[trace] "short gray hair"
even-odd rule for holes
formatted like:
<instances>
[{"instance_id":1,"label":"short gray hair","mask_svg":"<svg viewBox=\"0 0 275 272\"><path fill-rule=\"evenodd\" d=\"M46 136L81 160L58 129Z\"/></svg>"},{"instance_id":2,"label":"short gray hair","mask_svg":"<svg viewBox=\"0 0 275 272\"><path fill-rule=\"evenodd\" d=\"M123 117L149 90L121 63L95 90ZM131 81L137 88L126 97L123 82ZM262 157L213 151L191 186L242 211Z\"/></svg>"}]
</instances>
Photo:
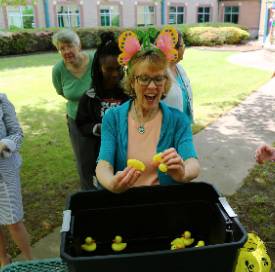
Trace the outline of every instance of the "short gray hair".
<instances>
[{"instance_id":1,"label":"short gray hair","mask_svg":"<svg viewBox=\"0 0 275 272\"><path fill-rule=\"evenodd\" d=\"M70 30L66 29L68 30L62 30L55 33L52 37L52 42L54 46L58 49L58 44L60 43L64 43L73 44L77 46L80 46L80 39L78 35L74 31Z\"/></svg>"}]
</instances>

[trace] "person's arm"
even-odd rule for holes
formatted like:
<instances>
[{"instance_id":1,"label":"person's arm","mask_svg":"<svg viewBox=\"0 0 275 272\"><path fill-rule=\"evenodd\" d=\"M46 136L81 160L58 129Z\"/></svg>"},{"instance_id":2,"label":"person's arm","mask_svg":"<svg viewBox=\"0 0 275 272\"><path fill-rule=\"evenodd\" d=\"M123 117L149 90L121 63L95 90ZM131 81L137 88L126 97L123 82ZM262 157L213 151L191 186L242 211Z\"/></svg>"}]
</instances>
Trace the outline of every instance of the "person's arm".
<instances>
[{"instance_id":1,"label":"person's arm","mask_svg":"<svg viewBox=\"0 0 275 272\"><path fill-rule=\"evenodd\" d=\"M266 144L262 144L264 145L259 146L256 150L255 156L256 160L257 163L262 164L266 161L274 161L275 159L275 148Z\"/></svg>"},{"instance_id":2,"label":"person's arm","mask_svg":"<svg viewBox=\"0 0 275 272\"><path fill-rule=\"evenodd\" d=\"M180 75L181 75L185 85L187 92L188 96L188 100L190 104L191 109L192 123L194 122L194 118L193 105L193 93L190 80L186 72L182 66L178 64L177 63L177 67L179 70Z\"/></svg>"},{"instance_id":3,"label":"person's arm","mask_svg":"<svg viewBox=\"0 0 275 272\"><path fill-rule=\"evenodd\" d=\"M59 63L58 63L53 67L52 72L52 82L55 89L58 94L64 96L63 91L62 80L62 76L61 69Z\"/></svg>"},{"instance_id":4,"label":"person's arm","mask_svg":"<svg viewBox=\"0 0 275 272\"><path fill-rule=\"evenodd\" d=\"M0 143L1 143L2 154L3 154L5 158L10 156L12 152L14 152L18 151L22 142L23 138L23 133L17 119L16 114L14 107L11 103L7 98L6 95L2 95L3 120L6 127L7 132L7 136L1 139ZM5 153L2 152L4 151Z\"/></svg>"},{"instance_id":5,"label":"person's arm","mask_svg":"<svg viewBox=\"0 0 275 272\"><path fill-rule=\"evenodd\" d=\"M162 153L163 163L167 164L168 169L167 174L171 176L175 181L181 182L185 182L190 181L198 176L200 167L199 164L198 160L195 158L189 158L185 160L183 160L181 156L178 153L175 148L170 148L166 150Z\"/></svg>"},{"instance_id":6,"label":"person's arm","mask_svg":"<svg viewBox=\"0 0 275 272\"><path fill-rule=\"evenodd\" d=\"M98 180L103 187L110 191L114 193L121 193L127 190L133 186L137 180L141 173L133 168L129 167L126 168L122 171L118 171L115 175L114 172L113 167L110 163L106 161L100 160L96 168L96 175Z\"/></svg>"},{"instance_id":7,"label":"person's arm","mask_svg":"<svg viewBox=\"0 0 275 272\"><path fill-rule=\"evenodd\" d=\"M81 98L79 102L78 109L75 121L78 128L82 134L84 136L88 137L93 135L96 136L100 136L101 134L101 124L100 120L97 120L95 112L99 111L98 115L100 115L100 107L97 108L99 109L92 109L89 107L95 107L95 104L90 101L94 98L90 98L88 95L84 94Z\"/></svg>"},{"instance_id":8,"label":"person's arm","mask_svg":"<svg viewBox=\"0 0 275 272\"><path fill-rule=\"evenodd\" d=\"M190 181L197 177L200 171L200 167L199 163L193 142L192 130L187 118L183 113L181 113L174 117L177 118L175 129L176 133L175 134L175 145L177 154L181 160L181 167L178 168L178 172L174 174L178 182L183 182ZM180 162L177 163L180 165Z\"/></svg>"},{"instance_id":9,"label":"person's arm","mask_svg":"<svg viewBox=\"0 0 275 272\"><path fill-rule=\"evenodd\" d=\"M116 131L116 125L115 118L114 109L110 109L104 116L102 123L101 138L101 143L99 156L98 163L96 169L96 175L98 180L100 184L108 190L115 193L120 193L125 191L132 187L135 182L140 175L140 172L130 167L126 167L123 171L119 171L116 173L114 173L115 158L116 150L120 146L117 146Z\"/></svg>"}]
</instances>

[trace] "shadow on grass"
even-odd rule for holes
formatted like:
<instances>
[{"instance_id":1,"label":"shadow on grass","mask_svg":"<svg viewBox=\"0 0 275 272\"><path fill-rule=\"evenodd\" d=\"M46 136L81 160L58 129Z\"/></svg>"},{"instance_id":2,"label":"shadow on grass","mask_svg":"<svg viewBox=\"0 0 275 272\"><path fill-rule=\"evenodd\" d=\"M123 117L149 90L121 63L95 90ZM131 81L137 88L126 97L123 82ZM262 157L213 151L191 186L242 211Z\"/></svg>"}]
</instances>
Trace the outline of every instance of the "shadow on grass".
<instances>
[{"instance_id":1,"label":"shadow on grass","mask_svg":"<svg viewBox=\"0 0 275 272\"><path fill-rule=\"evenodd\" d=\"M23 163L21 171L21 180L24 210L25 212L25 223L31 238L32 245L57 227L61 225L62 217L62 213L64 208L66 197L79 189L79 183L70 143L67 131L65 115L63 106L59 106L53 110L47 110L43 108L46 104L42 104L35 107L22 106L19 116L24 132L24 142L20 152L23 159ZM8 242L9 252L14 258L19 252L14 243L9 238Z\"/></svg>"}]
</instances>

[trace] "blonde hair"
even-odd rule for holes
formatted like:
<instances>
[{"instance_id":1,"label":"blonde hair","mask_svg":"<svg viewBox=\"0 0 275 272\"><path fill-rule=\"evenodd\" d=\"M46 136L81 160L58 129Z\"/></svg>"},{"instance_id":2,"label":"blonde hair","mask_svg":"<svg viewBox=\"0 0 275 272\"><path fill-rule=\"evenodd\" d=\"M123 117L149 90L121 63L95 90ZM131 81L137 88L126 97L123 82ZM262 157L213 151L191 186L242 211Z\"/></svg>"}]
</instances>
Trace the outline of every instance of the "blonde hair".
<instances>
[{"instance_id":1,"label":"blonde hair","mask_svg":"<svg viewBox=\"0 0 275 272\"><path fill-rule=\"evenodd\" d=\"M126 71L126 75L125 75L122 83L125 91L128 95L134 98L136 97L135 91L132 87L132 85L135 79L135 71L136 65L141 63L144 62L148 62L148 64L161 70L161 69L165 70L165 74L167 77L167 79L165 83L165 93L163 98L165 97L170 89L171 85L171 79L167 71L168 66L168 62L164 54L159 50L155 48L154 49L144 50L141 51L135 56L130 61Z\"/></svg>"}]
</instances>

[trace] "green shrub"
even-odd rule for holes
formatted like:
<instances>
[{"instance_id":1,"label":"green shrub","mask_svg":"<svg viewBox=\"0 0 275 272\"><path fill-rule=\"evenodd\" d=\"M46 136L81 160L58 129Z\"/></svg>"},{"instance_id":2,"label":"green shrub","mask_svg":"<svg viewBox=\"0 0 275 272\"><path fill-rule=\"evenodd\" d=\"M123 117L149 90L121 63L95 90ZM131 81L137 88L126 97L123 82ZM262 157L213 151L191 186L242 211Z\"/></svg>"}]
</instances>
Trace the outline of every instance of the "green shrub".
<instances>
[{"instance_id":1,"label":"green shrub","mask_svg":"<svg viewBox=\"0 0 275 272\"><path fill-rule=\"evenodd\" d=\"M0 32L0 55L7 55L11 54L11 50L10 46L12 38L11 39L11 34L9 33Z\"/></svg>"},{"instance_id":2,"label":"green shrub","mask_svg":"<svg viewBox=\"0 0 275 272\"><path fill-rule=\"evenodd\" d=\"M237 24L232 23L216 22L210 22L206 23L202 23L188 24L184 25L188 28L195 27L213 27L217 28L230 27L234 27L239 28L243 30L248 31L248 28L245 26Z\"/></svg>"},{"instance_id":3,"label":"green shrub","mask_svg":"<svg viewBox=\"0 0 275 272\"><path fill-rule=\"evenodd\" d=\"M220 33L220 35L223 35L225 39L225 42L223 43L230 44L238 44L242 42L243 40L247 40L249 38L249 34L247 31L234 27L225 27L219 29Z\"/></svg>"},{"instance_id":4,"label":"green shrub","mask_svg":"<svg viewBox=\"0 0 275 272\"><path fill-rule=\"evenodd\" d=\"M185 33L185 41L187 45L204 46L211 46L227 44L238 44L245 40L249 38L249 33L239 28L233 27L220 27L216 28L212 27L190 27Z\"/></svg>"},{"instance_id":5,"label":"green shrub","mask_svg":"<svg viewBox=\"0 0 275 272\"><path fill-rule=\"evenodd\" d=\"M4 33L0 34L0 55L22 54L27 53L33 52L42 51L52 50L53 48L51 41L51 39L53 32L26 32L28 31L23 32L19 32L9 33Z\"/></svg>"},{"instance_id":6,"label":"green shrub","mask_svg":"<svg viewBox=\"0 0 275 272\"><path fill-rule=\"evenodd\" d=\"M249 36L248 32L247 32L237 25L220 23L211 24L207 23L208 24L178 25L177 27L183 34L183 39L187 45L205 45L210 46L226 44L236 44L248 38ZM35 29L21 30L14 32L0 32L0 55L23 54L33 52L54 50L54 48L51 42L51 38L54 32L61 30L58 28L52 28L46 29L40 28L42 29ZM120 33L126 29L126 28L112 27L100 27L96 28L76 28L75 30L80 38L83 49L95 48L100 42L100 33L107 31L113 31L116 37L118 37ZM149 27L139 27L135 28L127 28L133 31L140 30L145 30ZM155 26L150 26L150 28L155 28L156 32L161 29Z\"/></svg>"}]
</instances>

